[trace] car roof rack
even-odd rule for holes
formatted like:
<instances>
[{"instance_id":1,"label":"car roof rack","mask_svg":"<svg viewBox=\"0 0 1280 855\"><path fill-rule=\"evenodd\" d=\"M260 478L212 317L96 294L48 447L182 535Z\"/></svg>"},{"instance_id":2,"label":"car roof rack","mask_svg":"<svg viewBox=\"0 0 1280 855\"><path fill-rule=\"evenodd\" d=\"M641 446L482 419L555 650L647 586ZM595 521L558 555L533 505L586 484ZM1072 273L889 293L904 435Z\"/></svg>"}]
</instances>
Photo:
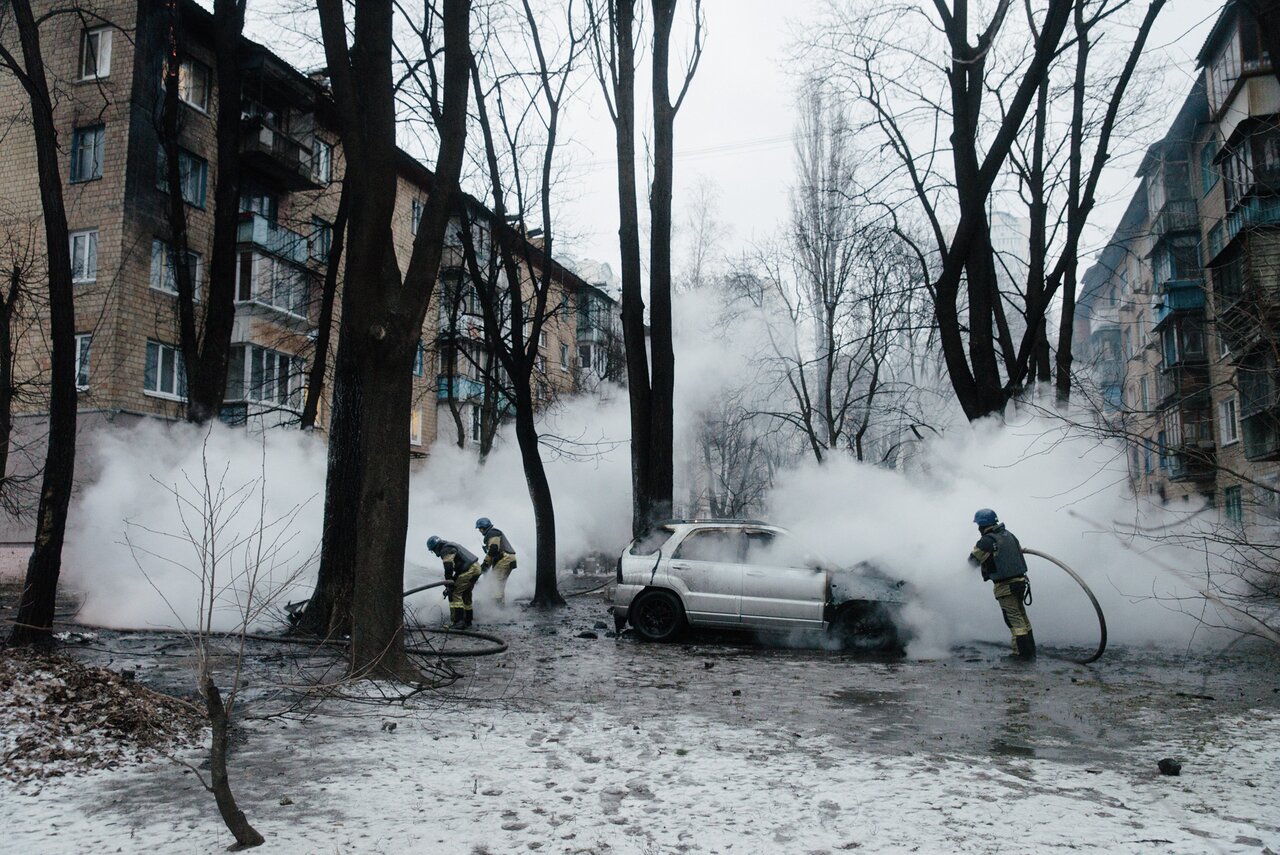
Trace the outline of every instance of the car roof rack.
<instances>
[{"instance_id":1,"label":"car roof rack","mask_svg":"<svg viewBox=\"0 0 1280 855\"><path fill-rule=\"evenodd\" d=\"M776 527L776 524L756 519L732 518L683 518L679 519L669 519L660 521L656 525L699 524L743 524Z\"/></svg>"}]
</instances>

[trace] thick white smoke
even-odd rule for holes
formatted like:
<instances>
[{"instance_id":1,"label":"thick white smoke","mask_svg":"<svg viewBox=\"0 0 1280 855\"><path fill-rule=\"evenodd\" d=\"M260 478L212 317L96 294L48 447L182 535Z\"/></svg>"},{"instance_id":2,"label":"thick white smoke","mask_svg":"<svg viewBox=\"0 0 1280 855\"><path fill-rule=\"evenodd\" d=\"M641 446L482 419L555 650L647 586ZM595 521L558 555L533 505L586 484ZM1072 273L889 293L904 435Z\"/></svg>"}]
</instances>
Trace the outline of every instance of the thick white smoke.
<instances>
[{"instance_id":1,"label":"thick white smoke","mask_svg":"<svg viewBox=\"0 0 1280 855\"><path fill-rule=\"evenodd\" d=\"M1174 605L1195 591L1124 546L1111 532L1113 520L1148 525L1178 524L1194 507L1158 509L1127 496L1124 453L1118 445L1067 432L1055 418L1014 418L1015 424L960 424L921 444L910 472L892 471L834 456L825 466L805 462L781 474L767 504L770 520L790 527L818 553L841 565L869 559L912 583L919 596L912 613L918 655L937 655L965 639L1007 639L989 584L964 559L978 535L971 518L978 507L993 507L1024 544L1056 555L1085 576L1102 602L1115 641L1185 643L1198 627ZM203 433L187 426L151 424L94 435L100 473L75 501L66 560L68 582L86 596L83 619L112 626L176 626L172 603L185 622L193 622L200 581L190 573L191 546L178 538L184 524L166 484L191 492L185 478L198 478L205 449ZM555 504L560 567L593 551L616 556L630 537L629 423L625 390L611 389L605 396L571 399L545 418L543 449ZM443 438L412 476L406 555L406 587L441 578L440 562L424 548L432 533L480 551L474 519L486 515L508 534L521 560L508 585L508 601L533 593L534 524L518 448L506 435L484 465ZM320 535L326 454L321 442L285 428L258 434L216 426L208 436L209 468L232 488L264 478L268 520L298 511L277 580L303 570L303 576L281 599L301 599L309 592ZM747 317L723 333L718 299L702 294L677 295L677 462L692 460L690 438L698 412L723 389L752 382L752 357L763 344ZM1096 625L1085 597L1059 569L1032 558L1033 622L1040 642L1086 644L1096 640ZM1204 556L1140 542L1136 548L1182 570L1203 569ZM444 602L434 589L410 599L424 621L437 619ZM257 504L249 502L227 528L246 533L257 523ZM477 590L482 620L493 614L491 579L483 579ZM223 626L234 624L233 610L223 614ZM681 468L676 484L689 480Z\"/></svg>"}]
</instances>

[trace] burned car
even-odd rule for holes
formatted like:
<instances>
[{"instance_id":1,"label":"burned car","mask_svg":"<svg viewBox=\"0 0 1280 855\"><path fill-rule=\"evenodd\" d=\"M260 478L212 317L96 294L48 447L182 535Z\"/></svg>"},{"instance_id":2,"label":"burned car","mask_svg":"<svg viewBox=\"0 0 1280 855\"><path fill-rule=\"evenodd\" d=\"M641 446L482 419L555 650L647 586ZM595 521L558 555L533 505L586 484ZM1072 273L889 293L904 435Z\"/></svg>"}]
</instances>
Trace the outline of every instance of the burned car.
<instances>
[{"instance_id":1,"label":"burned car","mask_svg":"<svg viewBox=\"0 0 1280 855\"><path fill-rule=\"evenodd\" d=\"M841 570L816 557L785 529L756 520L671 520L633 541L618 561L611 610L619 631L629 622L639 637L649 641L667 641L677 637L689 626L776 632L820 630L841 647L900 651L905 639L896 615L908 597L905 586L866 562Z\"/></svg>"}]
</instances>

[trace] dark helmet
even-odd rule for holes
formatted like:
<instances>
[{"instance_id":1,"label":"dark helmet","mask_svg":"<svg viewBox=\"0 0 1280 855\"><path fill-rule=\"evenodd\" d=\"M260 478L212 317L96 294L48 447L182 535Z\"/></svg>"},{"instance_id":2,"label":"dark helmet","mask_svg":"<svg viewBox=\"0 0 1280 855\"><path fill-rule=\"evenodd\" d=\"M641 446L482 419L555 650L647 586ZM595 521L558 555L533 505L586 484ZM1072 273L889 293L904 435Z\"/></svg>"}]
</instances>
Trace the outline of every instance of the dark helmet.
<instances>
[{"instance_id":1,"label":"dark helmet","mask_svg":"<svg viewBox=\"0 0 1280 855\"><path fill-rule=\"evenodd\" d=\"M426 543L428 550L434 553L442 541L438 536L433 535L428 538Z\"/></svg>"},{"instance_id":2,"label":"dark helmet","mask_svg":"<svg viewBox=\"0 0 1280 855\"><path fill-rule=\"evenodd\" d=\"M479 517L475 523L475 527L479 530L484 531L493 526L491 519L484 517Z\"/></svg>"},{"instance_id":3,"label":"dark helmet","mask_svg":"<svg viewBox=\"0 0 1280 855\"><path fill-rule=\"evenodd\" d=\"M997 524L998 520L997 513L993 510L988 508L984 508L977 511L974 516L974 523L983 528Z\"/></svg>"}]
</instances>

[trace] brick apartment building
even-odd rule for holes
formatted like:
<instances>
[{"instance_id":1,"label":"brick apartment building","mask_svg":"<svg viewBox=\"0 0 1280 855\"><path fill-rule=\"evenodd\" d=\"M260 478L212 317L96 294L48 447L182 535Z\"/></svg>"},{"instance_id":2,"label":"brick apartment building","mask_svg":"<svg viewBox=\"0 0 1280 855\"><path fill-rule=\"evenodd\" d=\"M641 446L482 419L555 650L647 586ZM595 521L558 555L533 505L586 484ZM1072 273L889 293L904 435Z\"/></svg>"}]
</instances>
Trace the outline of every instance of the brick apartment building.
<instances>
[{"instance_id":1,"label":"brick apartment building","mask_svg":"<svg viewBox=\"0 0 1280 855\"><path fill-rule=\"evenodd\" d=\"M1280 484L1280 372L1277 368L1280 310L1280 82L1253 18L1240 3L1227 4L1197 57L1202 71L1164 138L1148 150L1138 173L1143 180L1111 241L1085 276L1079 315L1088 326L1088 354L1104 419L1128 440L1130 479L1135 491L1172 501L1201 495L1217 508L1224 523L1273 527L1278 519L1277 492Z\"/></svg>"},{"instance_id":2,"label":"brick apartment building","mask_svg":"<svg viewBox=\"0 0 1280 855\"><path fill-rule=\"evenodd\" d=\"M184 380L177 325L173 261L159 130L169 18L160 0L91 0L91 14L54 16L41 27L59 137L74 275L82 431L100 422L153 417L178 420L184 413ZM294 69L262 45L245 40L243 53L242 152L235 325L223 421L267 427L297 425L310 365L318 358L331 365L338 315L328 355L314 353L322 285L333 237L344 164L323 79ZM405 438L422 455L437 440L472 442L478 440L485 389L499 376L484 372L482 321L462 269L460 252L451 247L423 331L423 344L413 370L413 406ZM554 311L545 326L538 383L540 400L576 390L584 379L611 371L599 346L615 329L617 308L608 289L587 282L543 253L535 235L521 236L468 196L471 219L521 242L526 282L550 268ZM216 99L211 15L190 0L182 0L180 170L198 295L207 285L206 258L212 242L213 190L218 180L214 122ZM27 257L42 254L41 207L26 97L14 78L0 75L0 116L5 132L0 172L0 253ZM45 407L38 390L48 371L48 344L38 305L40 278L30 264L33 300L16 345L16 376L34 389L17 408L37 419ZM404 269L431 184L431 171L401 151L394 226L395 248ZM329 403L321 396L317 429L327 425ZM490 394L501 419L506 397ZM469 430L454 432L454 411ZM55 4L37 0L37 17Z\"/></svg>"}]
</instances>

